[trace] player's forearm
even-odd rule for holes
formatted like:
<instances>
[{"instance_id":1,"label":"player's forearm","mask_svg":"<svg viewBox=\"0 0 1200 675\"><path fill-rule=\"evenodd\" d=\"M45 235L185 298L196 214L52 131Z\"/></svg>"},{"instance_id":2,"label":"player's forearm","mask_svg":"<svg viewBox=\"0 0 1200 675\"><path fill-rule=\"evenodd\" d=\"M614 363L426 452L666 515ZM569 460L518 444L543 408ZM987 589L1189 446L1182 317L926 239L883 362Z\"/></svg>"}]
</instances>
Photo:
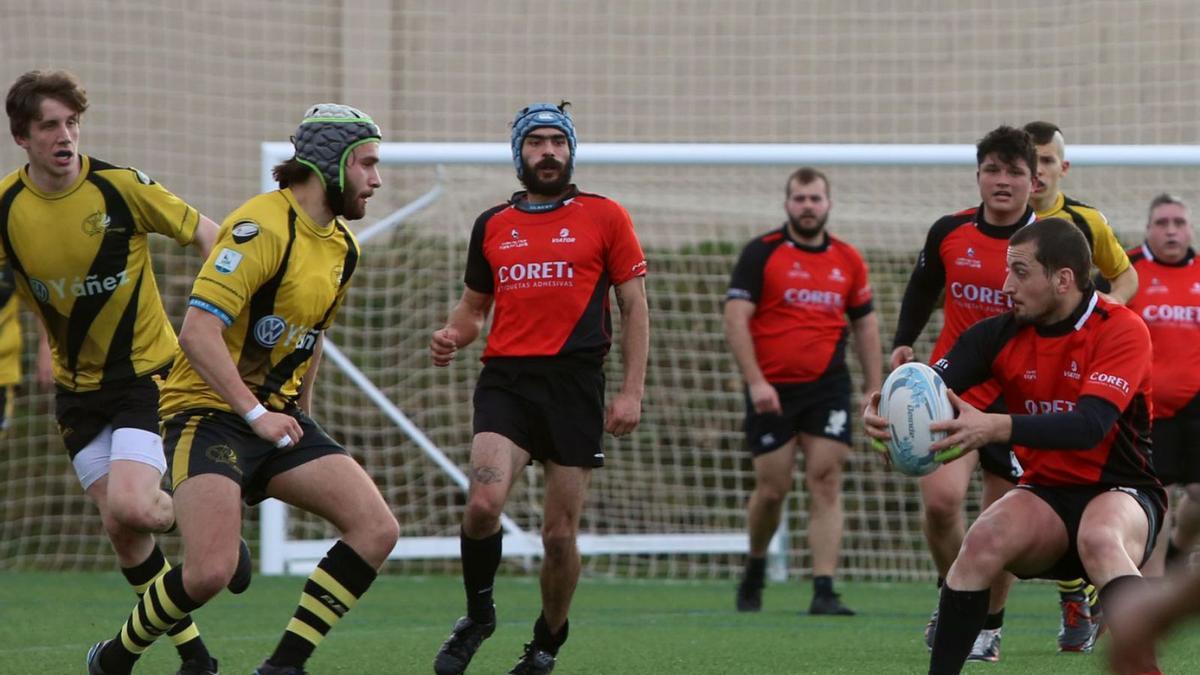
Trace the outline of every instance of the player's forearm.
<instances>
[{"instance_id":1,"label":"player's forearm","mask_svg":"<svg viewBox=\"0 0 1200 675\"><path fill-rule=\"evenodd\" d=\"M1120 417L1120 410L1110 402L1091 396L1084 396L1073 410L1033 415L1012 415L1010 439L1012 443L1035 449L1061 450L1068 449L1089 449L1100 443Z\"/></svg>"},{"instance_id":2,"label":"player's forearm","mask_svg":"<svg viewBox=\"0 0 1200 675\"><path fill-rule=\"evenodd\" d=\"M244 383L222 338L223 325L219 319L193 307L189 311L179 335L179 343L191 366L220 397L229 404L235 413L243 415L260 403Z\"/></svg>"},{"instance_id":3,"label":"player's forearm","mask_svg":"<svg viewBox=\"0 0 1200 675\"><path fill-rule=\"evenodd\" d=\"M739 317L730 317L727 313L724 323L726 340L745 381L749 386L767 381L758 364L752 337L747 322Z\"/></svg>"},{"instance_id":4,"label":"player's forearm","mask_svg":"<svg viewBox=\"0 0 1200 675\"><path fill-rule=\"evenodd\" d=\"M486 312L460 301L452 310L447 320L446 327L454 330L457 334L456 345L461 348L471 344L480 336L486 317Z\"/></svg>"},{"instance_id":5,"label":"player's forearm","mask_svg":"<svg viewBox=\"0 0 1200 675\"><path fill-rule=\"evenodd\" d=\"M882 346L876 314L873 312L854 321L852 325L854 332L856 350L863 374L863 392L869 392L878 391L882 384Z\"/></svg>"},{"instance_id":6,"label":"player's forearm","mask_svg":"<svg viewBox=\"0 0 1200 675\"><path fill-rule=\"evenodd\" d=\"M649 349L649 311L645 296L641 294L640 301L636 298L621 305L621 352L624 375L621 392L639 397L643 396Z\"/></svg>"},{"instance_id":7,"label":"player's forearm","mask_svg":"<svg viewBox=\"0 0 1200 675\"><path fill-rule=\"evenodd\" d=\"M1131 266L1113 279L1110 280L1111 289L1108 294L1111 298L1120 303L1125 304L1135 295L1138 287L1138 278L1136 270Z\"/></svg>"}]
</instances>

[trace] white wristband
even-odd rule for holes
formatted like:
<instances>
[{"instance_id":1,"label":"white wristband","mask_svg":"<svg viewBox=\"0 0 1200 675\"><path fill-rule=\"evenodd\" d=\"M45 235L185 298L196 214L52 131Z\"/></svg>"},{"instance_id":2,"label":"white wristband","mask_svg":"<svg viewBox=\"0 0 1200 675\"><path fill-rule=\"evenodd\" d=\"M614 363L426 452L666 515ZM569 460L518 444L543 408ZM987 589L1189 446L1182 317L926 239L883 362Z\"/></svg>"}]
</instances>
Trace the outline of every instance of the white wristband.
<instances>
[{"instance_id":1,"label":"white wristband","mask_svg":"<svg viewBox=\"0 0 1200 675\"><path fill-rule=\"evenodd\" d=\"M259 402L256 406L243 415L243 419L249 424L251 424L256 420L268 412L266 408Z\"/></svg>"}]
</instances>

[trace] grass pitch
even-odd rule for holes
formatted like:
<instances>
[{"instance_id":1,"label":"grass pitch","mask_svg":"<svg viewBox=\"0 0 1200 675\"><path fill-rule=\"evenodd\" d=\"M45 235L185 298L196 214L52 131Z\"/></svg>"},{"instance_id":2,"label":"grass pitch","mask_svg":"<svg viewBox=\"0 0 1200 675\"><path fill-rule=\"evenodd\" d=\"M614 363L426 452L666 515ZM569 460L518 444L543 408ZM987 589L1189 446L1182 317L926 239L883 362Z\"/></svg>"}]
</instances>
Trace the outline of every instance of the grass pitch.
<instances>
[{"instance_id":1,"label":"grass pitch","mask_svg":"<svg viewBox=\"0 0 1200 675\"><path fill-rule=\"evenodd\" d=\"M767 585L761 614L736 614L733 582L617 581L583 579L576 596L570 640L561 653L556 675L613 673L715 675L829 673L924 673L929 659L920 634L936 599L932 584L839 583L844 601L860 613L855 617L810 617L801 614L811 595L807 581ZM0 572L0 673L83 673L86 648L96 641L113 635L133 605L132 593L118 574L108 573ZM464 604L458 578L384 576L333 631L308 663L310 673L390 674L431 673L432 658ZM248 673L271 652L298 599L303 579L258 577L244 596L222 595L194 615L211 650L219 659L222 673ZM966 673L1070 674L1104 672L1103 654L1056 654L1055 638L1058 622L1057 593L1049 583L1018 583L1007 608L1000 663L967 665ZM497 595L500 626L472 662L470 673L504 673L514 664L530 635L539 606L536 578L499 578ZM1200 672L1200 631L1182 629L1165 648L1160 662L1165 672ZM136 673L172 673L179 663L168 640L162 639L145 655Z\"/></svg>"}]
</instances>

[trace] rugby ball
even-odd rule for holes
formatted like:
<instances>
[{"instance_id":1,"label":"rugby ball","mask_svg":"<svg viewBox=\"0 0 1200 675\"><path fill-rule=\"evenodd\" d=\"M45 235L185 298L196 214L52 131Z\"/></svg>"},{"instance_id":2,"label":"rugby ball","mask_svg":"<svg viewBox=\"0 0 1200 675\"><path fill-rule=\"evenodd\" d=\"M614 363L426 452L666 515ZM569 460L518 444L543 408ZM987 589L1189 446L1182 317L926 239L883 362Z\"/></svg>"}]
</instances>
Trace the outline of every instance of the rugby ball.
<instances>
[{"instance_id":1,"label":"rugby ball","mask_svg":"<svg viewBox=\"0 0 1200 675\"><path fill-rule=\"evenodd\" d=\"M889 374L884 383L879 404L879 415L887 419L891 437L888 448L892 464L902 473L912 476L928 475L940 465L929 451L930 445L944 437L944 432L930 432L930 423L952 419L954 411L947 395L946 386L937 372L924 363L910 362L901 365Z\"/></svg>"}]
</instances>

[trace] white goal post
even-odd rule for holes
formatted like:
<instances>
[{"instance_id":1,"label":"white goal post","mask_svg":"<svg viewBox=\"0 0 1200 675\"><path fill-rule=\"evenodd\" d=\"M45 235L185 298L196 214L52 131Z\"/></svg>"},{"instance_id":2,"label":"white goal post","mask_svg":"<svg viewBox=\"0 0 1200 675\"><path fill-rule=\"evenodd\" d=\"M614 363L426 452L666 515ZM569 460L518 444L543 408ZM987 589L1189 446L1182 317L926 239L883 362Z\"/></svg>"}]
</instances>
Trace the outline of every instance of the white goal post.
<instances>
[{"instance_id":1,"label":"white goal post","mask_svg":"<svg viewBox=\"0 0 1200 675\"><path fill-rule=\"evenodd\" d=\"M592 143L578 145L577 163L583 165L674 166L798 166L925 167L974 166L976 149L971 145L872 144L798 144ZM668 532L627 534L581 534L578 546L584 556L603 554L744 554L748 535L741 530L684 534ZM289 538L289 508L273 499L262 503L260 567L263 574L303 574L311 570L334 542L330 539L297 540ZM467 476L354 364L354 360L329 339L325 345L326 360L340 370L377 407L382 416L402 430L455 484L466 490ZM1159 168L1200 167L1200 145L1071 145L1068 152L1073 166L1151 167ZM383 143L380 162L385 165L510 165L512 160L508 143ZM458 537L403 537L391 555L392 559L431 559L459 557ZM503 519L505 557L539 557L542 552L539 533L524 531L512 519ZM389 230L437 199L441 191L440 170L433 188L420 198L359 234L366 250L373 235ZM270 168L293 155L292 144L274 142L261 144L262 191L275 190ZM777 579L786 575L786 526L771 543L771 574Z\"/></svg>"}]
</instances>

